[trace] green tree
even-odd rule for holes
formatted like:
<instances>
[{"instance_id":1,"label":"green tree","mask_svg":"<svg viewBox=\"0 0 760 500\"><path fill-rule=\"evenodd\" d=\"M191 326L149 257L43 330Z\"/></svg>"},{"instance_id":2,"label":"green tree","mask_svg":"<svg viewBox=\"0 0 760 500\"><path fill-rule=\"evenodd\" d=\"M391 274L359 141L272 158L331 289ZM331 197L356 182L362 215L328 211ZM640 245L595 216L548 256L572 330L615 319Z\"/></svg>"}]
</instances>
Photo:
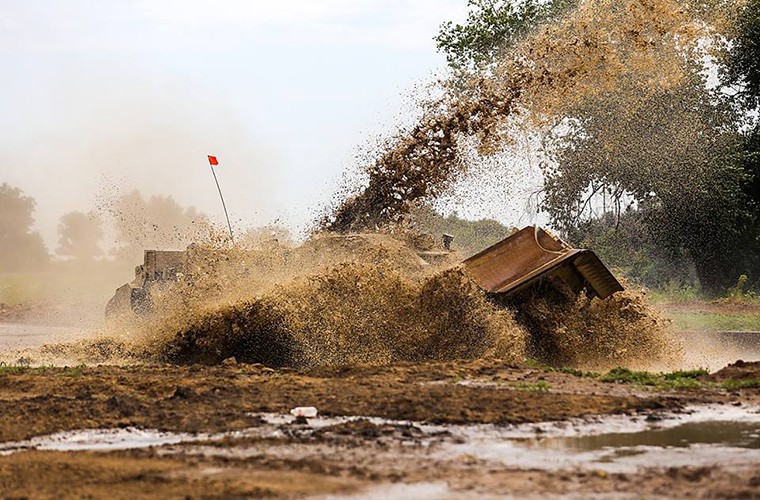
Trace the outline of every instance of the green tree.
<instances>
[{"instance_id":1,"label":"green tree","mask_svg":"<svg viewBox=\"0 0 760 500\"><path fill-rule=\"evenodd\" d=\"M736 32L723 76L725 84L737 89L743 109L754 123L750 124L744 134L745 167L749 180L745 187L748 206L755 214L755 228L760 224L760 59L760 0L747 0L737 20ZM756 232L755 244L760 238L760 228ZM760 248L756 243L754 249Z\"/></svg>"},{"instance_id":2,"label":"green tree","mask_svg":"<svg viewBox=\"0 0 760 500\"><path fill-rule=\"evenodd\" d=\"M89 215L75 211L62 216L58 227L59 241L56 253L63 255L71 256L79 260L90 260L102 254L102 250L100 244L103 237L102 221L94 215Z\"/></svg>"},{"instance_id":3,"label":"green tree","mask_svg":"<svg viewBox=\"0 0 760 500\"><path fill-rule=\"evenodd\" d=\"M0 187L0 271L18 271L39 269L49 262L49 256L39 233L31 230L34 220L33 215L35 204L34 199L23 195L23 191L4 183Z\"/></svg>"},{"instance_id":4,"label":"green tree","mask_svg":"<svg viewBox=\"0 0 760 500\"><path fill-rule=\"evenodd\" d=\"M700 285L693 262L688 253L680 248L665 248L652 239L645 211L639 210L630 210L619 214L607 212L597 217L586 220L569 229L565 236L577 246L583 248L593 248L602 260L613 268L616 273L622 274L635 282L652 288L669 289L693 289Z\"/></svg>"},{"instance_id":5,"label":"green tree","mask_svg":"<svg viewBox=\"0 0 760 500\"><path fill-rule=\"evenodd\" d=\"M610 227L614 233L621 224L637 224L637 231L624 231L620 234L645 238L649 257L627 262L630 266L671 258L677 268L686 256L692 260L703 288L717 293L736 280L739 274L748 274L757 284L760 280L758 245L760 210L757 119L749 133L743 132L748 117L757 116L760 86L760 0L747 0L737 17L736 30L726 30L729 52L724 71L724 82L737 90L741 100L733 99L724 88L709 90L702 76L702 54L683 52L684 82L668 91L650 91L632 81L601 95L595 93L564 116L556 118L555 133L547 138L544 151L551 160L544 165L546 182L543 209L552 217L554 224L575 238L595 246L582 231L597 227L592 234L611 240L597 226ZM436 40L454 69L467 71L485 68L506 48L541 23L549 22L577 2L547 1L505 2L469 1L470 13L464 25L444 24ZM645 275L643 268L633 271Z\"/></svg>"},{"instance_id":6,"label":"green tree","mask_svg":"<svg viewBox=\"0 0 760 500\"><path fill-rule=\"evenodd\" d=\"M438 50L446 54L448 63L452 68L465 71L474 70L487 65L498 55L499 51L509 47L531 30L542 23L551 20L568 8L576 4L578 0L524 0L520 1L508 0L468 0L469 11L467 21L463 24L456 24L449 21L442 24L439 34L434 38L437 44Z\"/></svg>"},{"instance_id":7,"label":"green tree","mask_svg":"<svg viewBox=\"0 0 760 500\"><path fill-rule=\"evenodd\" d=\"M684 249L694 262L701 283L707 290L720 291L736 280L738 269L733 251L751 214L748 210L743 190L747 182L741 136L735 128L737 117L730 106L721 103L707 88L703 80L695 70L687 81L673 89L641 96L623 89L586 101L576 114L577 127L554 140L551 160L545 167L544 209L550 214L555 225L568 232L583 226L583 222L612 210L623 224L633 219L620 219L620 213L628 207L640 211L650 239L661 251L680 257Z\"/></svg>"},{"instance_id":8,"label":"green tree","mask_svg":"<svg viewBox=\"0 0 760 500\"><path fill-rule=\"evenodd\" d=\"M171 196L155 196L145 199L139 191L135 190L118 198L110 208L116 231L117 239L120 245L114 252L121 259L131 261L139 260L145 249L183 249L190 243L208 235L210 227L207 217L192 207L182 207Z\"/></svg>"},{"instance_id":9,"label":"green tree","mask_svg":"<svg viewBox=\"0 0 760 500\"><path fill-rule=\"evenodd\" d=\"M760 0L747 0L737 19L735 35L732 40L729 58L723 72L723 81L736 89L746 108L755 109L760 105Z\"/></svg>"}]
</instances>

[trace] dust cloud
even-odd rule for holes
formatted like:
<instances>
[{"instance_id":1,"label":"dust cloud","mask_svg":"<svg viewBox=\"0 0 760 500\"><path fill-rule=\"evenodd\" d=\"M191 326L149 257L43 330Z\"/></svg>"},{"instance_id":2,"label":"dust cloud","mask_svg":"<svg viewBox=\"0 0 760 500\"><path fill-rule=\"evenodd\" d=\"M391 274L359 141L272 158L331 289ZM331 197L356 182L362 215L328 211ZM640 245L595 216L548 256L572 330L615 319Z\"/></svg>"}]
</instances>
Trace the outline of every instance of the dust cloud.
<instances>
[{"instance_id":1,"label":"dust cloud","mask_svg":"<svg viewBox=\"0 0 760 500\"><path fill-rule=\"evenodd\" d=\"M7 160L3 168L3 180L36 198L36 224L49 249L54 247L59 216L71 210L87 212L136 189L145 197L169 196L184 207L194 207L216 223L224 223L219 198L206 158L206 154L218 154L220 162L217 174L226 196L233 223L262 224L276 218L285 207L280 204L281 168L273 148L248 131L248 124L242 122L237 110L192 86L163 75L160 79L152 73L140 75L138 70L103 61L95 66L79 62L54 74L55 90L30 103L28 111L18 123L19 134L34 137L34 141L5 144Z\"/></svg>"}]
</instances>

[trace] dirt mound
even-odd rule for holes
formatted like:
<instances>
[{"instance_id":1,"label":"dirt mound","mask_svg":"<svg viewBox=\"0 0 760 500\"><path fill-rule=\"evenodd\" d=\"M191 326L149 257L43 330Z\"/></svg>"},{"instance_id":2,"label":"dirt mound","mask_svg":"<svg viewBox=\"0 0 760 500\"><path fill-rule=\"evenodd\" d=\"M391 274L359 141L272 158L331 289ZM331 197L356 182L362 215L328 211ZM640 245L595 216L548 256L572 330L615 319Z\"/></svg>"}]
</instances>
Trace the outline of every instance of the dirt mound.
<instances>
[{"instance_id":1,"label":"dirt mound","mask_svg":"<svg viewBox=\"0 0 760 500\"><path fill-rule=\"evenodd\" d=\"M756 379L760 380L760 362L747 362L739 360L734 363L729 365L715 373L705 377L705 380L713 382L721 382L729 380L747 380Z\"/></svg>"},{"instance_id":2,"label":"dirt mound","mask_svg":"<svg viewBox=\"0 0 760 500\"><path fill-rule=\"evenodd\" d=\"M420 272L429 267L429 264L415 253L414 249L403 241L386 234L370 233L340 235L331 233L321 233L308 240L301 246L294 250L293 258L301 262L313 263L314 267L326 267L344 262L361 262L389 266L401 272L415 274Z\"/></svg>"}]
</instances>

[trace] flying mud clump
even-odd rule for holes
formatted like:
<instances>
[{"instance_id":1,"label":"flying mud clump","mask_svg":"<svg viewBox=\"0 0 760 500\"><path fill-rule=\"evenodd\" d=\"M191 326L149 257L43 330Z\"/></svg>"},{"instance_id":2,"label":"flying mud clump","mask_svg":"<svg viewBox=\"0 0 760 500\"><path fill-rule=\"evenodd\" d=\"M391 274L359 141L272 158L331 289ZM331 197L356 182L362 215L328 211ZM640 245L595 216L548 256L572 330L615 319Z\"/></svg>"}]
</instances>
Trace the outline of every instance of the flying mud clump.
<instances>
[{"instance_id":1,"label":"flying mud clump","mask_svg":"<svg viewBox=\"0 0 760 500\"><path fill-rule=\"evenodd\" d=\"M434 199L451 189L468 168L469 149L460 145L467 139L475 139L481 154L493 154L511 142L508 120L522 114L537 127L557 121L587 100L620 88L634 86L641 95L678 86L685 76L684 53L696 50L718 20L713 18L720 9L711 9L698 2L671 0L585 0L558 20L541 26L507 51L485 71L465 81L446 82L444 97L424 104L423 118L411 130L399 133L388 149L366 167L367 185L357 194L346 197L321 225L324 229L341 232L371 230L400 222L415 205Z\"/></svg>"}]
</instances>

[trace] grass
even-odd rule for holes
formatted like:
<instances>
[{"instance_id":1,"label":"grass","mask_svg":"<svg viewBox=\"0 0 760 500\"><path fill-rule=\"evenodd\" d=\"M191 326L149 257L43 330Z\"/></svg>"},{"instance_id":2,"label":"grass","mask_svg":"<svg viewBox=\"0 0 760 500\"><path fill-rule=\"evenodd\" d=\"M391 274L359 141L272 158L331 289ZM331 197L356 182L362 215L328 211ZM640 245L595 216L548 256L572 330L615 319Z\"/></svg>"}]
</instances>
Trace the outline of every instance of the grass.
<instances>
[{"instance_id":1,"label":"grass","mask_svg":"<svg viewBox=\"0 0 760 500\"><path fill-rule=\"evenodd\" d=\"M542 364L534 360L527 360L526 365L548 372L565 373L580 377L594 378L602 382L613 383L633 384L643 387L653 387L659 389L681 389L702 387L703 385L697 378L710 374L706 369L688 370L682 370L666 373L656 373L641 371L636 371L621 367L613 369L603 374L579 370L572 368L554 367Z\"/></svg>"},{"instance_id":2,"label":"grass","mask_svg":"<svg viewBox=\"0 0 760 500\"><path fill-rule=\"evenodd\" d=\"M733 312L680 311L669 311L665 314L671 318L675 327L684 331L760 331L760 312L755 311L751 311L744 313L739 311Z\"/></svg>"},{"instance_id":3,"label":"grass","mask_svg":"<svg viewBox=\"0 0 760 500\"><path fill-rule=\"evenodd\" d=\"M644 387L650 387L662 390L672 389L717 388L728 390L751 389L760 389L760 378L754 378L738 380L727 380L719 383L705 382L700 381L699 378L710 373L704 369L681 371L681 370L668 373L657 373L634 371L624 368L616 368L600 376L599 380L603 382L632 384Z\"/></svg>"},{"instance_id":4,"label":"grass","mask_svg":"<svg viewBox=\"0 0 760 500\"><path fill-rule=\"evenodd\" d=\"M6 374L13 375L27 374L44 375L49 373L54 375L57 374L69 377L80 377L84 372L86 365L82 364L70 368L65 366L63 369L56 369L56 367L44 365L36 367L31 367L28 363L6 364L4 362L0 362L0 375Z\"/></svg>"},{"instance_id":5,"label":"grass","mask_svg":"<svg viewBox=\"0 0 760 500\"><path fill-rule=\"evenodd\" d=\"M727 290L725 296L718 298L706 295L693 288L680 288L652 289L646 291L649 302L663 304L666 316L672 319L675 327L685 331L760 331L760 295L743 290L747 277L742 276L736 286Z\"/></svg>"},{"instance_id":6,"label":"grass","mask_svg":"<svg viewBox=\"0 0 760 500\"><path fill-rule=\"evenodd\" d=\"M750 378L752 379L734 380L729 380L725 381L720 385L725 389L729 390L748 389L760 389L760 378Z\"/></svg>"},{"instance_id":7,"label":"grass","mask_svg":"<svg viewBox=\"0 0 760 500\"><path fill-rule=\"evenodd\" d=\"M655 373L640 371L635 371L625 368L616 368L598 377L600 381L610 383L619 383L632 384L644 387L653 387L659 389L677 389L698 388L704 386L697 378L709 374L708 370L702 369L685 371L681 370L668 373Z\"/></svg>"},{"instance_id":8,"label":"grass","mask_svg":"<svg viewBox=\"0 0 760 500\"><path fill-rule=\"evenodd\" d=\"M694 288L675 288L671 289L647 289L647 296L650 301L656 303L689 303L709 300Z\"/></svg>"},{"instance_id":9,"label":"grass","mask_svg":"<svg viewBox=\"0 0 760 500\"><path fill-rule=\"evenodd\" d=\"M66 368L62 373L63 376L72 377L78 377L82 375L86 365L81 364L71 368Z\"/></svg>"},{"instance_id":10,"label":"grass","mask_svg":"<svg viewBox=\"0 0 760 500\"><path fill-rule=\"evenodd\" d=\"M29 367L24 365L10 365L0 364L0 374L18 374L25 373L29 371Z\"/></svg>"},{"instance_id":11,"label":"grass","mask_svg":"<svg viewBox=\"0 0 760 500\"><path fill-rule=\"evenodd\" d=\"M44 365L37 367L31 367L27 364L23 363L15 364L5 364L4 362L0 362L0 374L9 374L13 375L30 373L31 374L46 374L50 370L54 367Z\"/></svg>"},{"instance_id":12,"label":"grass","mask_svg":"<svg viewBox=\"0 0 760 500\"><path fill-rule=\"evenodd\" d=\"M569 367L555 367L545 364L533 359L526 359L525 362L527 366L547 372L570 374L579 377L599 378L600 374L596 372L586 371L581 370Z\"/></svg>"}]
</instances>

